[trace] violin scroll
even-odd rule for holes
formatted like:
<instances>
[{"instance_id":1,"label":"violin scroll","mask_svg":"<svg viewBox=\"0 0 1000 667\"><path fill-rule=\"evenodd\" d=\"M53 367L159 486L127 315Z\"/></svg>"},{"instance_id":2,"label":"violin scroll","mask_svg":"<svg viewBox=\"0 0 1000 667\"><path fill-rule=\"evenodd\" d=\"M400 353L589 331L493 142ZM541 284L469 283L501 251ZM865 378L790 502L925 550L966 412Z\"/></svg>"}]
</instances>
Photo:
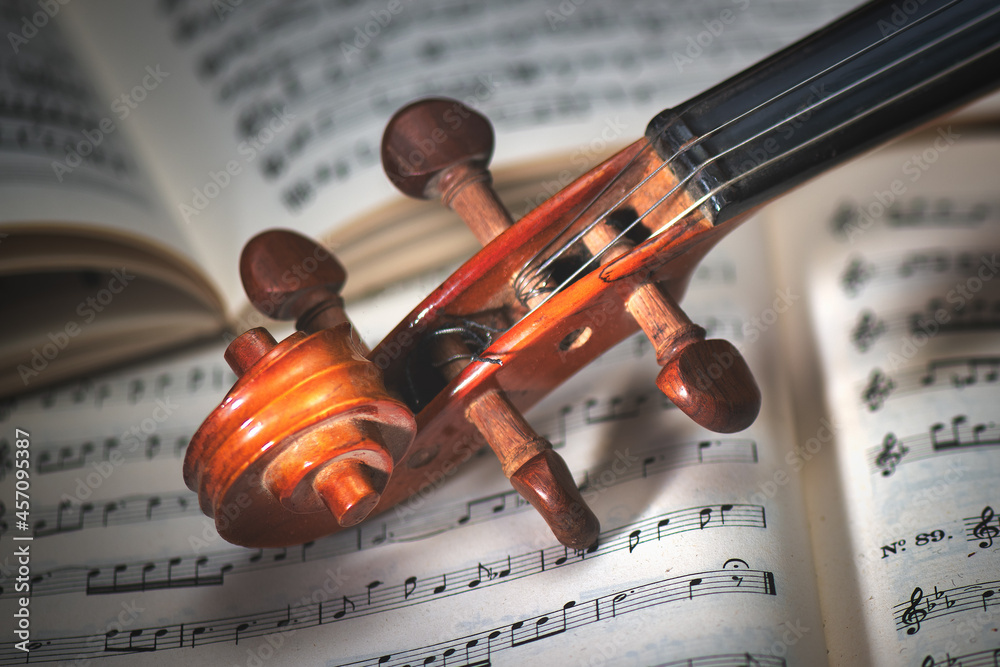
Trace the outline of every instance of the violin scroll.
<instances>
[{"instance_id":1,"label":"violin scroll","mask_svg":"<svg viewBox=\"0 0 1000 667\"><path fill-rule=\"evenodd\" d=\"M215 518L221 536L243 546L283 546L307 541L363 521L376 507L394 469L414 438L417 423L408 407L386 391L381 372L368 358L343 310L339 290L347 276L337 260L314 242L291 231L271 230L250 240L241 257L242 278L251 301L264 313L284 319L297 319L300 330L279 343L263 328L252 329L237 337L226 350L225 357L239 378L220 406L212 413L192 439L185 461L184 478L189 487L198 492L203 511Z\"/></svg>"}]
</instances>

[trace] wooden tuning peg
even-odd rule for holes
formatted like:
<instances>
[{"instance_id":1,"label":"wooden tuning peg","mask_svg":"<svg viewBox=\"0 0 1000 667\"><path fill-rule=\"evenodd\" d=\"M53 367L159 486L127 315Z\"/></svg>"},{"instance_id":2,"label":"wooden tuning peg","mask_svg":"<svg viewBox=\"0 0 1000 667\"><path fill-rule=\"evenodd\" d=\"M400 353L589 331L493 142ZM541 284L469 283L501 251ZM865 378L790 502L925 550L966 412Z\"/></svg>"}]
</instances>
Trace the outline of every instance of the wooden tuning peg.
<instances>
[{"instance_id":1,"label":"wooden tuning peg","mask_svg":"<svg viewBox=\"0 0 1000 667\"><path fill-rule=\"evenodd\" d=\"M634 292L626 301L626 307L640 325L656 351L658 363L662 366L656 381L658 388L679 408L701 426L716 432L729 433L740 431L750 426L759 414L761 393L748 366L740 353L730 342L721 339L705 340L705 329L692 322L669 294L654 285L645 285Z\"/></svg>"},{"instance_id":2,"label":"wooden tuning peg","mask_svg":"<svg viewBox=\"0 0 1000 667\"><path fill-rule=\"evenodd\" d=\"M388 177L404 194L421 199L438 198L459 215L482 244L487 244L513 224L512 218L495 193L487 166L493 153L494 136L491 124L480 114L456 100L435 98L417 101L399 110L389 122L383 136L381 151L383 166ZM600 529L598 520L581 496L564 461L545 439L535 433L503 391L495 389L475 397L466 408L466 418L479 430L501 462L504 472L514 487L541 515L560 542L572 548L583 549L595 544ZM470 355L454 348L464 344L455 337L439 337L437 355L447 358ZM451 363L441 367L449 381L462 371L462 365Z\"/></svg>"},{"instance_id":3,"label":"wooden tuning peg","mask_svg":"<svg viewBox=\"0 0 1000 667\"><path fill-rule=\"evenodd\" d=\"M377 505L394 468L409 447L417 430L414 416L403 403L387 394L380 370L369 361L345 314L339 292L347 275L338 261L318 244L291 231L270 230L249 241L241 258L241 272L246 292L256 307L273 318L296 319L300 330L279 343L263 328L249 330L231 342L225 357L240 379L191 440L185 460L184 475L188 487L198 492L203 511L215 518L218 530L228 541L247 546L283 546L304 542L362 521Z\"/></svg>"},{"instance_id":4,"label":"wooden tuning peg","mask_svg":"<svg viewBox=\"0 0 1000 667\"><path fill-rule=\"evenodd\" d=\"M347 321L340 292L346 280L346 271L334 255L312 240L291 230L271 229L256 235L245 246L240 257L240 273L244 288L252 304L265 315L280 320L296 320L296 328L310 334Z\"/></svg>"},{"instance_id":5,"label":"wooden tuning peg","mask_svg":"<svg viewBox=\"0 0 1000 667\"><path fill-rule=\"evenodd\" d=\"M661 366L656 382L659 389L679 408L701 426L716 432L729 433L743 430L751 425L759 412L761 401L760 391L747 364L737 349L726 340L705 340L706 331L691 321L669 293L657 285L641 280L623 281L620 286L627 309L651 342ZM629 250L628 240L616 240L617 233L608 223L597 224L583 239L593 254L603 254L608 260Z\"/></svg>"},{"instance_id":6,"label":"wooden tuning peg","mask_svg":"<svg viewBox=\"0 0 1000 667\"><path fill-rule=\"evenodd\" d=\"M381 155L385 173L398 189L409 196L422 199L438 198L461 217L484 246L514 223L492 187L492 177L487 167L493 153L494 135L491 124L484 116L455 100L433 98L418 101L402 108L390 120L383 135Z\"/></svg>"}]
</instances>

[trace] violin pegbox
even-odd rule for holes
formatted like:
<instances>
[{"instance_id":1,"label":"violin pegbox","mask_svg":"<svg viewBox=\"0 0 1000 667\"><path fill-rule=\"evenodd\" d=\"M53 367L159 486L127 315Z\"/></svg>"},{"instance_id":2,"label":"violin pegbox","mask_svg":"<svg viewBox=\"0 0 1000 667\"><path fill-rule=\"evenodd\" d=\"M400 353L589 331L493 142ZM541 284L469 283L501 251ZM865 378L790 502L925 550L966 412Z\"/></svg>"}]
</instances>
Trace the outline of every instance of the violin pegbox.
<instances>
[{"instance_id":1,"label":"violin pegbox","mask_svg":"<svg viewBox=\"0 0 1000 667\"><path fill-rule=\"evenodd\" d=\"M513 219L496 194L487 165L493 152L493 130L487 118L455 100L433 98L415 102L398 111L386 126L381 151L385 173L403 194L422 199L438 198L460 216L481 243L489 245L513 225ZM631 276L614 286L628 311L651 340L662 368L656 384L679 408L703 426L716 431L729 432L745 429L757 415L761 395L744 360L731 344L722 340L705 341L705 330L692 323L667 291L653 282ZM513 486L536 508L562 543L581 549L595 541L600 524L581 498L561 457L527 423L501 389L495 386L466 405L466 415L494 450ZM632 247L605 216L599 216L576 238L581 241L575 254L601 259L593 268L629 252ZM491 305L503 304L514 320L539 305L547 298L542 293L519 299L514 288L517 275L502 276L489 300ZM441 367L447 381L461 374L470 355L460 340L440 338L435 342L445 358L466 360ZM571 348L587 344L586 335L560 337L560 347ZM726 373L717 373L719 359L725 359ZM465 317L476 317L476 312L464 312ZM601 202L600 191L594 201Z\"/></svg>"},{"instance_id":2,"label":"violin pegbox","mask_svg":"<svg viewBox=\"0 0 1000 667\"><path fill-rule=\"evenodd\" d=\"M514 223L491 186L492 178L486 166L493 152L493 132L488 119L455 100L432 98L412 103L399 111L390 121L384 135L382 147L383 166L391 181L406 195L426 199L438 197L461 218L485 246ZM675 405L700 425L717 432L737 432L750 426L759 412L761 396L751 372L738 350L726 340L705 340L705 329L692 323L669 292L640 272L614 284L626 308L650 341L662 368L655 383ZM614 209L635 212L635 199L657 201L638 208L645 211L660 205L659 195L676 183L668 169L643 172L641 159L632 170L637 186L623 178L618 191L634 190L608 207L609 193L617 192L615 187L593 193L593 205L566 228L580 230L574 240L595 261L594 270L628 253L634 245L613 222ZM546 299L547 293L519 295L521 306L530 310ZM651 197L643 186L646 182L661 188ZM572 346L586 343L582 338L568 342Z\"/></svg>"},{"instance_id":3,"label":"violin pegbox","mask_svg":"<svg viewBox=\"0 0 1000 667\"><path fill-rule=\"evenodd\" d=\"M488 163L493 151L493 131L485 117L457 101L437 98L418 101L400 110L387 124L381 151L385 172L402 193L423 199L438 198L461 217L485 247L422 302L371 353L358 338L346 316L339 293L347 276L341 264L321 246L292 231L271 230L250 240L241 255L240 272L249 300L266 316L295 321L298 331L279 343L265 329L252 329L231 342L225 357L240 379L191 440L184 465L184 479L226 540L249 547L286 546L305 542L356 524L373 512L406 501L435 478L445 478L485 442L493 450L512 486L537 510L557 539L568 548L585 549L596 543L600 527L561 456L520 414L610 346L641 327L652 344L661 368L656 385L683 411L711 431L732 432L748 427L760 408L760 393L741 354L727 341L705 339L705 330L691 322L677 303L694 265L722 234L683 199L661 207L663 192L679 190L677 181L644 139L608 160L515 223L493 189ZM566 253L576 268L568 279L546 258L552 248ZM619 227L629 218L645 225L645 237L627 234ZM522 277L535 262L542 268L521 290Z\"/></svg>"},{"instance_id":4,"label":"violin pegbox","mask_svg":"<svg viewBox=\"0 0 1000 667\"><path fill-rule=\"evenodd\" d=\"M413 440L417 425L409 407L387 393L380 370L364 356L368 353L345 315L339 293L347 274L337 260L316 243L289 230L268 230L249 241L241 256L241 276L250 301L263 313L277 319L296 319L299 330L279 343L263 328L251 329L232 341L224 356L239 379L191 440L184 463L184 478L189 488L198 492L202 511L214 518L221 536L233 543L252 547L285 546L305 542L363 521L376 506L395 467Z\"/></svg>"}]
</instances>

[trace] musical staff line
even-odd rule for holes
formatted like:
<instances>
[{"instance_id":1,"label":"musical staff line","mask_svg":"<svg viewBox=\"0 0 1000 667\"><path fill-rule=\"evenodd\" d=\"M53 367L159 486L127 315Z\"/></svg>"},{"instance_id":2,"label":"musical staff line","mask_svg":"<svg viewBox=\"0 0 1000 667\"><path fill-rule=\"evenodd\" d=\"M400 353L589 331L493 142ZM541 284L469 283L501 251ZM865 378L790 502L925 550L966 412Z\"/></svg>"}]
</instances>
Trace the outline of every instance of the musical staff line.
<instances>
[{"instance_id":1,"label":"musical staff line","mask_svg":"<svg viewBox=\"0 0 1000 667\"><path fill-rule=\"evenodd\" d=\"M947 276L967 277L973 275L983 263L988 261L999 251L985 251L981 249L925 248L864 257L852 254L840 276L840 287L848 297L857 297L867 289L914 279L922 279ZM969 214L985 221L991 204L982 202L973 205Z\"/></svg>"},{"instance_id":2,"label":"musical staff line","mask_svg":"<svg viewBox=\"0 0 1000 667\"><path fill-rule=\"evenodd\" d=\"M80 469L95 463L107 461L114 456L122 463L184 457L192 433L191 429L162 427L153 433L127 433L91 439L81 442L54 442L38 450L36 471L41 474ZM565 406L548 420L541 420L538 430L558 448L565 443L567 434L602 423L632 419L638 417L647 404L670 410L676 409L660 392L611 397L606 404L588 399L577 405ZM13 466L12 449L6 436L0 436L0 482ZM143 383L137 386L133 380L125 384L143 396L152 389ZM221 382L224 376L220 373L217 380ZM170 386L170 381L165 380L165 386ZM162 379L170 376L158 375Z\"/></svg>"},{"instance_id":3,"label":"musical staff line","mask_svg":"<svg viewBox=\"0 0 1000 667\"><path fill-rule=\"evenodd\" d=\"M656 667L786 667L785 659L777 656L760 654L753 654L749 652L737 654L726 654L708 655L656 664Z\"/></svg>"},{"instance_id":4,"label":"musical staff line","mask_svg":"<svg viewBox=\"0 0 1000 667\"><path fill-rule=\"evenodd\" d=\"M951 656L949 652L939 660L935 659L933 655L926 655L920 663L920 667L998 667L1000 664L1000 648L973 652L963 655Z\"/></svg>"},{"instance_id":5,"label":"musical staff line","mask_svg":"<svg viewBox=\"0 0 1000 667\"><path fill-rule=\"evenodd\" d=\"M697 598L723 594L748 594L777 595L774 574L768 571L723 569L688 574L630 588L585 601L568 601L560 609L505 625L446 641L378 657L343 663L341 667L363 666L368 667L401 667L408 664L430 664L439 658L457 656L468 664L490 664L494 654L565 633L591 624L610 621L619 616L667 604L691 602Z\"/></svg>"},{"instance_id":6,"label":"musical staff line","mask_svg":"<svg viewBox=\"0 0 1000 667\"><path fill-rule=\"evenodd\" d=\"M164 427L142 438L130 433L124 438L115 436L72 443L56 443L39 449L34 465L36 473L40 475L84 469L90 465L110 461L113 456L118 464L174 458L183 458L190 440L191 429L173 429ZM11 450L9 440L5 437L0 439L0 456L6 469ZM0 473L0 482L4 478Z\"/></svg>"},{"instance_id":7,"label":"musical staff line","mask_svg":"<svg viewBox=\"0 0 1000 667\"><path fill-rule=\"evenodd\" d=\"M137 406L154 403L158 399L203 396L207 402L218 403L235 381L235 375L223 363L180 364L178 369L152 371L98 379L89 378L25 396L8 398L0 403L0 423L8 421L13 417L28 418L59 412L102 409L117 406Z\"/></svg>"},{"instance_id":8,"label":"musical staff line","mask_svg":"<svg viewBox=\"0 0 1000 667\"><path fill-rule=\"evenodd\" d=\"M104 640L104 652L153 650L186 646L185 625L191 633L190 640L200 645L229 642L281 632L291 627L306 627L377 614L469 593L612 554L627 555L668 538L688 532L727 528L749 528L766 529L765 509L754 505L722 504L677 510L605 531L600 536L596 546L586 550L571 550L559 545L467 566L450 572L410 576L402 582L391 584L376 578L363 588L324 603L308 602L308 596L297 604L290 603L282 608L231 617L142 629L125 640L124 636L59 637L39 640L31 655L56 659L79 654L81 641L92 652L101 653L101 645L95 638ZM701 580L689 587L688 594L704 594L718 583ZM735 559L726 562L727 573L738 569L743 561ZM137 588L128 583L130 591L170 587L157 585ZM138 636L143 638L139 645L133 642ZM145 641L152 637L152 649Z\"/></svg>"},{"instance_id":9,"label":"musical staff line","mask_svg":"<svg viewBox=\"0 0 1000 667\"><path fill-rule=\"evenodd\" d=\"M898 200L889 206L883 217L870 219L893 228L949 228L978 227L985 224L1000 222L1000 202L979 201L967 206L949 197L940 197L930 202L921 196L906 200ZM844 202L831 220L833 231L836 235L846 238L853 225L863 220L861 214L862 208L851 202Z\"/></svg>"},{"instance_id":10,"label":"musical staff line","mask_svg":"<svg viewBox=\"0 0 1000 667\"><path fill-rule=\"evenodd\" d=\"M867 456L875 474L885 477L892 477L901 465L942 455L958 453L969 453L1000 445L1000 424L991 420L973 424L966 415L955 415L948 423L938 422L931 425L926 433L899 438L893 433L887 433L879 445L868 450Z\"/></svg>"},{"instance_id":11,"label":"musical staff line","mask_svg":"<svg viewBox=\"0 0 1000 667\"><path fill-rule=\"evenodd\" d=\"M867 380L859 390L859 396L870 412L875 412L881 409L890 398L918 394L946 389L956 391L960 391L970 387L979 387L996 384L1000 379L1000 357L987 357L956 357L933 359L928 362L923 370L916 368L898 372L890 375L879 368L873 369Z\"/></svg>"},{"instance_id":12,"label":"musical staff line","mask_svg":"<svg viewBox=\"0 0 1000 667\"><path fill-rule=\"evenodd\" d=\"M956 614L978 610L988 612L989 608L1000 605L1000 581L989 581L940 590L935 586L932 592L926 592L920 587L914 588L908 600L893 605L893 614L897 631L910 635L915 635L928 620L936 620Z\"/></svg>"},{"instance_id":13,"label":"musical staff line","mask_svg":"<svg viewBox=\"0 0 1000 667\"><path fill-rule=\"evenodd\" d=\"M955 302L940 297L930 299L924 310L894 310L878 314L867 308L860 310L853 324L849 324L848 337L858 353L864 354L886 341L896 345L904 336L921 336L926 337L965 333L994 332L1000 329L1000 298L977 297L961 303L961 307Z\"/></svg>"},{"instance_id":14,"label":"musical staff line","mask_svg":"<svg viewBox=\"0 0 1000 667\"><path fill-rule=\"evenodd\" d=\"M300 562L313 561L399 541L412 541L417 537L400 535L388 531L387 525L406 526L403 521L387 521L380 524L366 525L297 547L290 554L288 549L249 550L237 548L226 549L200 555L180 556L127 563L117 562L63 567L35 573L30 583L32 595L41 596L83 592L89 595L112 594L156 589L222 585L226 575L273 568ZM508 514L495 511L495 495L485 499L454 506L450 528L455 529ZM742 506L733 506L735 526L744 520ZM663 527L663 535L669 530L680 530L689 524L676 518L673 528ZM14 596L13 587L3 586L0 590L0 599ZM474 515L471 508L478 503L489 508L480 515ZM731 510L720 508L716 515L722 518L728 517ZM516 507L512 501L509 511L520 511L524 507ZM432 530L428 535L438 534L442 530ZM364 534L371 536L366 540L361 539ZM699 521L704 521L704 515L699 515ZM617 533L606 532L609 537Z\"/></svg>"},{"instance_id":15,"label":"musical staff line","mask_svg":"<svg viewBox=\"0 0 1000 667\"><path fill-rule=\"evenodd\" d=\"M88 529L159 521L191 516L201 516L196 494L191 491L173 494L136 495L96 502L82 502L65 500L54 506L40 506L32 511L31 531L34 537L40 538ZM7 529L0 511L0 536Z\"/></svg>"}]
</instances>

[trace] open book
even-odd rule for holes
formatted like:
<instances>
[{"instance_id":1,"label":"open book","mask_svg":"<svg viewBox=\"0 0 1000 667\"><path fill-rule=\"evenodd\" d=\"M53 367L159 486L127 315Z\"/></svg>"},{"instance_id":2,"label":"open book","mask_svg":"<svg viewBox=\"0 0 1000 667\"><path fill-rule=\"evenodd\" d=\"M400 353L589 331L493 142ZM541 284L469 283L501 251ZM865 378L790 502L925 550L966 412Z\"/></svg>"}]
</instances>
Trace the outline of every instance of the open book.
<instances>
[{"instance_id":1,"label":"open book","mask_svg":"<svg viewBox=\"0 0 1000 667\"><path fill-rule=\"evenodd\" d=\"M657 367L646 339L634 338L613 349L529 413L530 422L559 448L603 527L598 546L578 553L558 545L542 520L510 488L493 456L475 456L453 480L431 479L415 498L352 529L295 548L250 550L224 544L181 481L180 464L189 437L234 379L221 361L222 344L9 402L0 414L4 515L0 614L28 619L21 637L9 623L0 640L0 664L37 663L288 665L655 665L734 667L794 665L995 665L1000 655L1000 522L995 488L1000 477L1000 265L999 136L947 123L850 163L764 210L711 253L695 274L685 305L694 320L740 347L765 396L760 418L745 432L723 436L703 431L666 402L653 385ZM371 342L423 296L419 283L354 304L349 312ZM15 510L15 451L30 451L30 509Z\"/></svg>"},{"instance_id":2,"label":"open book","mask_svg":"<svg viewBox=\"0 0 1000 667\"><path fill-rule=\"evenodd\" d=\"M742 349L766 397L760 418L748 431L729 436L706 433L673 409L655 389L656 363L644 339L625 341L540 405L528 417L561 451L604 530L595 549L565 550L510 488L491 455L476 457L452 480L431 479L413 500L352 529L293 549L245 550L223 543L179 477L187 440L234 380L222 361L223 342L39 393L26 393L0 406L0 614L15 621L0 639L0 665L30 662L153 664L504 665L995 665L1000 659L999 521L993 491L1000 469L997 245L1000 211L995 187L1000 141L985 128L946 122L848 165L768 208L714 251L697 271L684 306L694 320ZM214 2L45 4L56 16L32 32L34 3L4 15L7 39L18 54L53 48L56 68L18 57L4 84L45 86L72 98L58 111L12 92L3 132L3 250L4 293L19 295L15 315L59 313L27 292L44 271L71 313L33 339L45 365L17 387L60 376L59 360L102 362L97 351L126 355L240 322L235 262L243 239L278 222L320 235L391 198L371 155L381 122L400 104L424 92L471 97L491 80L461 78L473 53L510 66L495 91L477 102L502 131L499 160L525 189L511 201L516 214L597 160L616 141L637 137L650 113L694 92L844 9L793 1L630 5L631 14L576 2L545 8L515 2L488 9L473 3L353 5ZM377 341L436 281L424 277L349 307L367 342ZM440 217L409 206L364 217L326 237L366 258L384 225ZM437 264L475 243L447 222L423 236ZM540 184L514 163L561 152L569 165ZM66 138L92 141L94 160L76 165L50 152ZM394 234L380 257L428 254ZM395 260L376 269L360 293L398 276ZM334 118L326 95L350 99ZM544 50L557 42L580 60ZM297 117L278 127L288 104Z\"/></svg>"},{"instance_id":3,"label":"open book","mask_svg":"<svg viewBox=\"0 0 1000 667\"><path fill-rule=\"evenodd\" d=\"M272 226L290 226L329 243L348 269L348 298L473 254L478 244L457 219L434 204L403 202L381 172L378 157L382 127L395 110L417 97L448 94L490 116L500 136L496 159L498 186L517 217L641 134L648 119L830 20L854 3L794 0L603 4L544 7L524 2L487 3L450 0L428 3L240 2L235 0L59 3L9 2L0 18L8 61L0 80L0 244L0 279L9 326L0 342L0 395L8 395L181 342L263 323L248 307L236 272L240 249L253 234Z\"/></svg>"}]
</instances>

